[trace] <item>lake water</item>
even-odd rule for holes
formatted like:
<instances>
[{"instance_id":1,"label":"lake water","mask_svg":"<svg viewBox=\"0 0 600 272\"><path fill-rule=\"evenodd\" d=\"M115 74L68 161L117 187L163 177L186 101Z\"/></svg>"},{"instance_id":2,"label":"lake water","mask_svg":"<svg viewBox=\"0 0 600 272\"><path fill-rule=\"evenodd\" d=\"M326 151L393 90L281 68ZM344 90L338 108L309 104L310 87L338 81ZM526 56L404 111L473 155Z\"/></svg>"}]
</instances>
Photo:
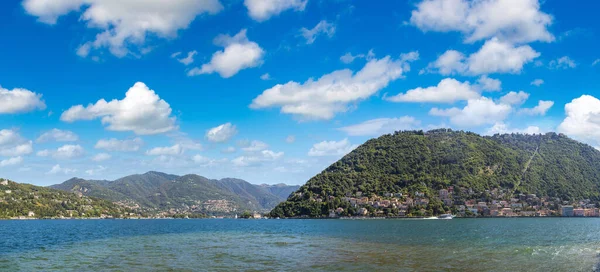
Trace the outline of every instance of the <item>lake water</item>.
<instances>
[{"instance_id":1,"label":"lake water","mask_svg":"<svg viewBox=\"0 0 600 272\"><path fill-rule=\"evenodd\" d=\"M600 246L600 219L588 218L542 218L536 219L514 218L508 219L401 220L244 220L222 219L186 220L56 220L0 221L0 271L265 271L503 271L594 271L599 260Z\"/></svg>"}]
</instances>

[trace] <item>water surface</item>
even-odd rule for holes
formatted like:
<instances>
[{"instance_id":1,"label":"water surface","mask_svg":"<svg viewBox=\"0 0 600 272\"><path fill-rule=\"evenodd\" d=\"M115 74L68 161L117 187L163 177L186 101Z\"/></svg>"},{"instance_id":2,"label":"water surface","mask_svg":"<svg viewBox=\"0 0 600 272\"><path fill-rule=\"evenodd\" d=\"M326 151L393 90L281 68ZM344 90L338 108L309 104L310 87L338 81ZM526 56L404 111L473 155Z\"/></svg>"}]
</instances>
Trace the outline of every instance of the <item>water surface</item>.
<instances>
[{"instance_id":1,"label":"water surface","mask_svg":"<svg viewBox=\"0 0 600 272\"><path fill-rule=\"evenodd\" d=\"M0 221L0 271L269 271L317 270L322 271L509 271L593 271L599 260L600 244L600 219L590 218L514 218L510 219L401 220L235 220L231 219L177 220L50 220Z\"/></svg>"}]
</instances>

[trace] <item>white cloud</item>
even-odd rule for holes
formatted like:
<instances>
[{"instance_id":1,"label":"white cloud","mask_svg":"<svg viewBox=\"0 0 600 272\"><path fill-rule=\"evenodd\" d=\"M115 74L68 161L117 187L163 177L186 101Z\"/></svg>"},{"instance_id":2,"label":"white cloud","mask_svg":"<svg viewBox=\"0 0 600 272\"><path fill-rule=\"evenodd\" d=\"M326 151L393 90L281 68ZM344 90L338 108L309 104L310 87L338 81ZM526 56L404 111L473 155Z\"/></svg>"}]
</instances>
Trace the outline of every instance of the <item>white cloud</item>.
<instances>
[{"instance_id":1,"label":"white cloud","mask_svg":"<svg viewBox=\"0 0 600 272\"><path fill-rule=\"evenodd\" d=\"M268 144L265 143L260 141L255 140L251 142L249 146L245 147L244 147L241 149L247 152L256 152L265 150L269 147Z\"/></svg>"},{"instance_id":2,"label":"white cloud","mask_svg":"<svg viewBox=\"0 0 600 272\"><path fill-rule=\"evenodd\" d=\"M281 107L281 112L298 116L304 119L332 119L336 113L348 111L348 104L357 102L368 98L387 86L390 82L402 77L410 68L407 61L414 59L419 55L415 52L402 55L399 59L395 60L388 56L381 59L375 59L370 61L359 71L355 73L348 69L340 70L324 75L316 80L311 78L303 83L291 81L285 84L279 84L265 91L254 99L250 107L254 109Z\"/></svg>"},{"instance_id":3,"label":"white cloud","mask_svg":"<svg viewBox=\"0 0 600 272\"><path fill-rule=\"evenodd\" d=\"M236 148L232 146L230 146L221 150L221 153L227 154L234 153L236 152Z\"/></svg>"},{"instance_id":4,"label":"white cloud","mask_svg":"<svg viewBox=\"0 0 600 272\"><path fill-rule=\"evenodd\" d=\"M600 59L597 59L592 62L592 66L594 66L598 64L599 62L600 64Z\"/></svg>"},{"instance_id":5,"label":"white cloud","mask_svg":"<svg viewBox=\"0 0 600 272\"><path fill-rule=\"evenodd\" d=\"M97 142L95 146L96 149L102 149L108 151L132 152L137 151L145 144L141 138L137 137L138 138L123 140L119 140L114 138L108 139L102 139Z\"/></svg>"},{"instance_id":6,"label":"white cloud","mask_svg":"<svg viewBox=\"0 0 600 272\"><path fill-rule=\"evenodd\" d=\"M516 74L521 72L525 64L540 56L540 54L527 45L519 46L517 47L509 43L502 42L495 38L493 38L485 43L479 51L469 56L468 63L468 73L473 74L508 73Z\"/></svg>"},{"instance_id":7,"label":"white cloud","mask_svg":"<svg viewBox=\"0 0 600 272\"><path fill-rule=\"evenodd\" d=\"M529 97L529 94L525 92L521 91L517 92L511 91L505 95L500 98L500 102L504 104L511 105L520 105L524 103Z\"/></svg>"},{"instance_id":8,"label":"white cloud","mask_svg":"<svg viewBox=\"0 0 600 272\"><path fill-rule=\"evenodd\" d=\"M550 69L563 69L576 68L577 64L571 58L567 56L563 56L555 60L551 60L548 65Z\"/></svg>"},{"instance_id":9,"label":"white cloud","mask_svg":"<svg viewBox=\"0 0 600 272\"><path fill-rule=\"evenodd\" d=\"M10 90L0 87L0 114L8 114L21 113L33 111L37 109L44 110L46 107L41 95L22 88L17 88Z\"/></svg>"},{"instance_id":10,"label":"white cloud","mask_svg":"<svg viewBox=\"0 0 600 272\"><path fill-rule=\"evenodd\" d=\"M191 158L194 163L198 165L206 167L206 166L210 166L217 165L217 164L227 162L227 160L225 159L214 159L205 157L201 155L197 154Z\"/></svg>"},{"instance_id":11,"label":"white cloud","mask_svg":"<svg viewBox=\"0 0 600 272\"><path fill-rule=\"evenodd\" d=\"M347 138L340 141L325 141L314 144L312 148L309 150L308 155L311 156L342 156L347 154L353 150L358 146L356 145L352 145Z\"/></svg>"},{"instance_id":12,"label":"white cloud","mask_svg":"<svg viewBox=\"0 0 600 272\"><path fill-rule=\"evenodd\" d=\"M517 46L507 42L502 42L496 38L492 38L486 42L478 51L472 54L468 58L463 54L454 50L448 50L435 61L431 63L424 69L420 73L436 72L445 75L459 74L466 75L477 75L497 73L508 73L517 74L521 72L525 64L540 56L540 54L527 45Z\"/></svg>"},{"instance_id":13,"label":"white cloud","mask_svg":"<svg viewBox=\"0 0 600 272\"><path fill-rule=\"evenodd\" d=\"M286 143L290 143L290 144L295 142L296 141L296 137L294 135L290 135L286 137L286 140L285 138Z\"/></svg>"},{"instance_id":14,"label":"white cloud","mask_svg":"<svg viewBox=\"0 0 600 272\"><path fill-rule=\"evenodd\" d=\"M0 156L9 157L16 157L31 154L33 151L33 142L23 138L19 134L16 130L4 129L0 131Z\"/></svg>"},{"instance_id":15,"label":"white cloud","mask_svg":"<svg viewBox=\"0 0 600 272\"><path fill-rule=\"evenodd\" d=\"M87 56L94 50L106 48L115 56L122 57L131 54L145 53L152 47L145 44L147 37L172 38L177 36L178 31L186 29L197 16L203 14L216 14L224 8L218 0L180 0L176 1L168 0L147 0L143 1L133 0L24 0L23 5L28 14L38 17L41 22L49 24L55 24L58 18L71 12L82 11L79 22L84 23L86 27L99 30L93 41L89 41L81 45L77 50L77 54L83 57Z\"/></svg>"},{"instance_id":16,"label":"white cloud","mask_svg":"<svg viewBox=\"0 0 600 272\"><path fill-rule=\"evenodd\" d=\"M480 98L468 100L467 105L462 109L454 107L453 108L445 109L432 108L429 113L430 115L435 116L449 117L451 122L452 123L458 126L465 127L474 127L486 124L493 124L504 120L511 113L512 109L510 105L502 103L497 104L491 99L484 97L480 97Z\"/></svg>"},{"instance_id":17,"label":"white cloud","mask_svg":"<svg viewBox=\"0 0 600 272\"><path fill-rule=\"evenodd\" d=\"M99 174L107 170L107 168L103 166L100 165L95 168L86 170L85 173L90 176L94 176Z\"/></svg>"},{"instance_id":18,"label":"white cloud","mask_svg":"<svg viewBox=\"0 0 600 272\"><path fill-rule=\"evenodd\" d=\"M196 67L188 71L188 76L194 76L204 74L210 74L216 72L223 78L229 78L235 75L241 70L260 66L263 62L263 58L266 52L255 42L249 41L246 35L247 29L243 29L233 37L223 34L218 36L214 41L216 45L224 47L224 50L215 52L210 62L202 65L200 68Z\"/></svg>"},{"instance_id":19,"label":"white cloud","mask_svg":"<svg viewBox=\"0 0 600 272\"><path fill-rule=\"evenodd\" d=\"M275 16L286 10L291 9L298 11L303 11L305 8L308 0L244 0L244 4L248 10L248 13L251 18L257 21L263 21L267 20L273 16Z\"/></svg>"},{"instance_id":20,"label":"white cloud","mask_svg":"<svg viewBox=\"0 0 600 272\"><path fill-rule=\"evenodd\" d=\"M478 85L476 85L476 87L482 90L487 91L499 91L502 89L501 86L501 81L497 79L489 78L488 76L484 75L477 80Z\"/></svg>"},{"instance_id":21,"label":"white cloud","mask_svg":"<svg viewBox=\"0 0 600 272\"><path fill-rule=\"evenodd\" d=\"M543 133L543 131L540 127L534 126L528 126L527 128L521 129L517 129L511 128L506 124L502 122L497 122L499 123L496 123L484 133L487 135L502 134L509 134L513 133L522 134L538 134Z\"/></svg>"},{"instance_id":22,"label":"white cloud","mask_svg":"<svg viewBox=\"0 0 600 272\"><path fill-rule=\"evenodd\" d=\"M66 175L71 174L77 172L77 170L68 168L62 168L59 164L55 164L47 174L53 174L53 175L57 174L61 174Z\"/></svg>"},{"instance_id":23,"label":"white cloud","mask_svg":"<svg viewBox=\"0 0 600 272\"><path fill-rule=\"evenodd\" d=\"M51 156L56 159L70 159L82 157L85 153L85 152L84 148L79 145L64 145L55 150L47 150L49 149L42 150L37 152L37 156L44 157Z\"/></svg>"},{"instance_id":24,"label":"white cloud","mask_svg":"<svg viewBox=\"0 0 600 272\"><path fill-rule=\"evenodd\" d=\"M593 96L587 95L582 95L582 96L573 100L565 105L565 111L566 117L558 127L558 131L562 132L570 136L586 142L592 145L596 146L600 145L600 100Z\"/></svg>"},{"instance_id":25,"label":"white cloud","mask_svg":"<svg viewBox=\"0 0 600 272\"><path fill-rule=\"evenodd\" d=\"M147 155L155 156L164 155L169 155L173 156L180 155L184 152L184 149L179 145L178 144L168 147L158 147L151 149L146 152Z\"/></svg>"},{"instance_id":26,"label":"white cloud","mask_svg":"<svg viewBox=\"0 0 600 272\"><path fill-rule=\"evenodd\" d=\"M271 78L270 74L268 73L266 73L260 76L261 81L262 80L270 80Z\"/></svg>"},{"instance_id":27,"label":"white cloud","mask_svg":"<svg viewBox=\"0 0 600 272\"><path fill-rule=\"evenodd\" d=\"M340 57L340 61L347 64L351 63L356 59L360 58L364 58L368 61L369 61L375 58L375 54L373 50L374 49L370 49L366 55L364 54L353 55L349 52L344 55Z\"/></svg>"},{"instance_id":28,"label":"white cloud","mask_svg":"<svg viewBox=\"0 0 600 272\"><path fill-rule=\"evenodd\" d=\"M108 160L112 158L113 157L109 154L105 153L99 153L92 157L92 160L96 162L100 162Z\"/></svg>"},{"instance_id":29,"label":"white cloud","mask_svg":"<svg viewBox=\"0 0 600 272\"><path fill-rule=\"evenodd\" d=\"M320 34L324 34L331 38L335 33L336 28L335 25L324 20L321 20L315 27L311 29L303 28L300 31L302 35L306 40L306 44L312 44Z\"/></svg>"},{"instance_id":30,"label":"white cloud","mask_svg":"<svg viewBox=\"0 0 600 272\"><path fill-rule=\"evenodd\" d=\"M42 135L37 138L36 142L40 143L49 142L69 142L78 141L79 137L74 133L70 131L57 129L56 128L42 134Z\"/></svg>"},{"instance_id":31,"label":"white cloud","mask_svg":"<svg viewBox=\"0 0 600 272\"><path fill-rule=\"evenodd\" d=\"M23 162L23 158L20 156L16 157L14 157L3 160L0 161L0 167L14 166L17 165L21 164Z\"/></svg>"},{"instance_id":32,"label":"white cloud","mask_svg":"<svg viewBox=\"0 0 600 272\"><path fill-rule=\"evenodd\" d=\"M532 115L537 115L544 116L550 108L554 105L554 101L549 101L539 100L538 105L532 108L525 108L520 110L519 112L523 114Z\"/></svg>"},{"instance_id":33,"label":"white cloud","mask_svg":"<svg viewBox=\"0 0 600 272\"><path fill-rule=\"evenodd\" d=\"M194 50L195 51L192 51L188 52L187 57L183 58L177 58L177 61L187 66L188 65L192 64L194 61L195 54L196 56L198 52ZM172 54L172 58L175 58L181 54ZM179 51L178 53L180 53Z\"/></svg>"},{"instance_id":34,"label":"white cloud","mask_svg":"<svg viewBox=\"0 0 600 272\"><path fill-rule=\"evenodd\" d=\"M465 55L458 51L454 50L448 50L445 52L436 59L436 61L429 63L427 67L419 72L421 74L433 72L436 72L442 75L446 75L463 74L467 70L468 66L465 62Z\"/></svg>"},{"instance_id":35,"label":"white cloud","mask_svg":"<svg viewBox=\"0 0 600 272\"><path fill-rule=\"evenodd\" d=\"M236 166L242 167L247 166L256 166L260 165L265 162L275 161L281 158L285 154L282 152L276 152L269 150L262 150L262 151L238 157L230 161Z\"/></svg>"},{"instance_id":36,"label":"white cloud","mask_svg":"<svg viewBox=\"0 0 600 272\"><path fill-rule=\"evenodd\" d=\"M445 103L453 103L462 100L467 100L480 97L480 93L473 88L469 82L462 83L452 78L447 78L440 81L439 85L425 88L418 87L418 88L409 90L405 93L402 93L391 97L387 97L386 100L394 102L422 102Z\"/></svg>"},{"instance_id":37,"label":"white cloud","mask_svg":"<svg viewBox=\"0 0 600 272\"><path fill-rule=\"evenodd\" d=\"M216 143L220 143L228 141L230 139L237 134L237 130L236 126L235 126L230 123L226 123L213 128L212 128L208 130L205 136L208 141Z\"/></svg>"},{"instance_id":38,"label":"white cloud","mask_svg":"<svg viewBox=\"0 0 600 272\"><path fill-rule=\"evenodd\" d=\"M529 84L531 85L539 87L540 86L543 84L544 84L544 80L540 79L536 79L534 80Z\"/></svg>"},{"instance_id":39,"label":"white cloud","mask_svg":"<svg viewBox=\"0 0 600 272\"><path fill-rule=\"evenodd\" d=\"M421 124L421 122L413 117L409 116L404 116L399 118L384 118L374 119L363 122L359 124L339 128L339 130L346 132L350 136L378 136L402 130L413 130L418 128Z\"/></svg>"},{"instance_id":40,"label":"white cloud","mask_svg":"<svg viewBox=\"0 0 600 272\"><path fill-rule=\"evenodd\" d=\"M109 102L103 99L98 101L94 104L90 104L86 107L79 105L74 106L62 113L60 120L67 122L74 122L80 120L90 120L101 118L102 124L107 125L107 130L118 131L132 131L138 135L158 134L178 129L175 117L171 116L172 110L169 104L158 96L154 90L150 90L143 82L138 82L126 92L125 99L119 100L115 99Z\"/></svg>"},{"instance_id":41,"label":"white cloud","mask_svg":"<svg viewBox=\"0 0 600 272\"><path fill-rule=\"evenodd\" d=\"M553 18L540 10L540 3L536 0L491 0L479 1L457 0L424 0L416 5L416 9L412 11L410 23L425 32L429 31L446 32L456 31L465 34L465 42L471 43L480 40L497 37L504 41L515 43L526 43L536 41L552 42L556 39L546 28L552 24Z\"/></svg>"}]
</instances>

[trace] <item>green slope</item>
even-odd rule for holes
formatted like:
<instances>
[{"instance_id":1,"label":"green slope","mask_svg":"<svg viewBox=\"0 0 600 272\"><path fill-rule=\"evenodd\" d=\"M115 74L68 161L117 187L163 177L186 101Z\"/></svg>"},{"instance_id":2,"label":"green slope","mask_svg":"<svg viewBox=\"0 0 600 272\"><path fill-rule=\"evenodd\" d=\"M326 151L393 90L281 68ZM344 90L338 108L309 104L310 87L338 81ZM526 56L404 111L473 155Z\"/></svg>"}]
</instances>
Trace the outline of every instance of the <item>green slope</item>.
<instances>
[{"instance_id":1,"label":"green slope","mask_svg":"<svg viewBox=\"0 0 600 272\"><path fill-rule=\"evenodd\" d=\"M99 217L104 214L115 217L124 217L129 215L130 210L126 208L119 206L109 201L93 197L79 196L74 193L43 187L26 184L21 184L14 182L0 179L0 218L10 218L23 216L28 217L29 212L34 212L34 218L67 217Z\"/></svg>"},{"instance_id":2,"label":"green slope","mask_svg":"<svg viewBox=\"0 0 600 272\"><path fill-rule=\"evenodd\" d=\"M565 136L552 133L541 135L496 135L492 137L484 137L473 133L442 129L427 132L417 131L398 132L392 135L386 135L368 141L311 179L286 201L274 209L271 214L278 217L305 216L319 217L327 214L329 209L339 206L344 195L355 195L360 192L364 195L383 195L387 193L408 193L423 192L428 196L436 196L437 190L455 186L458 192L456 199L466 199L468 196L460 193L469 189L476 195L482 195L488 190L499 188L506 189L515 194L522 193L531 193L540 196L558 197L570 201L588 198L598 200L600 188L600 152L589 146L572 140ZM322 202L314 201L319 198Z\"/></svg>"}]
</instances>

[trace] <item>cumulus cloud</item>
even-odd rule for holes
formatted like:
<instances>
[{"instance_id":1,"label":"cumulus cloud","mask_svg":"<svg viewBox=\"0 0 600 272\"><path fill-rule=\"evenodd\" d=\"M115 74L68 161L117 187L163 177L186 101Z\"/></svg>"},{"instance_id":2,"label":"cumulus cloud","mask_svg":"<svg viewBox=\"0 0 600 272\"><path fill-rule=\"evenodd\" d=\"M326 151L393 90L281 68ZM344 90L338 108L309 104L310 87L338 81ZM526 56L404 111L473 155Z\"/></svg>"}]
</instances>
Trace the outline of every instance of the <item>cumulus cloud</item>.
<instances>
[{"instance_id":1,"label":"cumulus cloud","mask_svg":"<svg viewBox=\"0 0 600 272\"><path fill-rule=\"evenodd\" d=\"M135 54L147 52L151 46L146 45L147 37L173 38L177 36L178 31L186 29L197 16L203 14L216 14L224 8L218 0L179 0L175 1L169 0L148 0L144 1L132 0L24 0L23 6L28 14L38 17L38 21L49 24L55 24L58 18L71 12L81 12L80 20L86 27L99 30L94 40L86 42L79 47L77 51L78 56L86 57L94 50L107 48L114 56L123 57L129 54Z\"/></svg>"},{"instance_id":2,"label":"cumulus cloud","mask_svg":"<svg viewBox=\"0 0 600 272\"><path fill-rule=\"evenodd\" d=\"M77 170L69 168L63 168L59 165L61 164L56 164L46 173L49 174L53 174L51 175L61 174L66 175L71 174L77 172Z\"/></svg>"},{"instance_id":3,"label":"cumulus cloud","mask_svg":"<svg viewBox=\"0 0 600 272\"><path fill-rule=\"evenodd\" d=\"M230 123L226 123L213 128L212 128L207 131L205 136L208 141L216 143L220 143L228 141L230 139L237 134L237 130L236 126L235 126Z\"/></svg>"},{"instance_id":4,"label":"cumulus cloud","mask_svg":"<svg viewBox=\"0 0 600 272\"><path fill-rule=\"evenodd\" d=\"M178 129L175 117L171 116L172 110L169 104L158 96L155 91L150 89L142 82L137 82L134 86L129 89L122 100L115 99L109 102L103 99L99 100L94 104L90 104L86 107L79 105L74 106L62 113L60 120L70 123L81 120L90 120L101 118L101 122L105 125L108 130L117 131L132 131L137 134L141 135L158 134Z\"/></svg>"},{"instance_id":5,"label":"cumulus cloud","mask_svg":"<svg viewBox=\"0 0 600 272\"><path fill-rule=\"evenodd\" d=\"M16 157L14 157L3 160L0 160L0 167L14 166L17 165L21 164L23 162L23 158L20 156Z\"/></svg>"},{"instance_id":6,"label":"cumulus cloud","mask_svg":"<svg viewBox=\"0 0 600 272\"><path fill-rule=\"evenodd\" d=\"M469 82L465 82L463 83L451 78L447 78L440 81L439 85L425 88L418 87L418 88L409 90L405 93L402 93L391 97L387 97L386 100L394 102L423 102L446 103L451 103L462 100L466 100L479 97L480 93L473 88Z\"/></svg>"},{"instance_id":7,"label":"cumulus cloud","mask_svg":"<svg viewBox=\"0 0 600 272\"><path fill-rule=\"evenodd\" d=\"M56 159L72 159L82 157L85 153L85 152L84 148L79 145L64 145L55 150L47 150L49 149L42 150L37 152L37 156L44 157L51 156Z\"/></svg>"},{"instance_id":8,"label":"cumulus cloud","mask_svg":"<svg viewBox=\"0 0 600 272\"><path fill-rule=\"evenodd\" d=\"M503 103L497 103L490 99L485 97L481 97L476 99L471 99L467 101L467 105L462 109L454 107L447 109L432 108L429 113L430 115L435 116L447 117L450 118L450 122L458 126L465 127L474 127L486 124L492 124L503 121L511 113L512 109L511 105Z\"/></svg>"},{"instance_id":9,"label":"cumulus cloud","mask_svg":"<svg viewBox=\"0 0 600 272\"><path fill-rule=\"evenodd\" d=\"M324 20L321 20L316 26L311 29L303 28L300 30L301 34L306 40L306 44L312 44L320 34L327 35L330 39L335 34L336 26L332 23L330 23Z\"/></svg>"},{"instance_id":10,"label":"cumulus cloud","mask_svg":"<svg viewBox=\"0 0 600 272\"><path fill-rule=\"evenodd\" d=\"M282 113L292 114L303 119L331 119L338 113L348 111L348 105L368 98L387 86L390 82L402 77L404 72L411 70L407 62L417 59L419 53L414 52L407 54L403 54L400 58L395 60L388 56L380 59L374 59L366 63L362 69L355 73L348 69L340 70L324 75L316 80L311 78L303 83L291 81L284 84L279 84L269 89L265 90L262 94L255 98L250 106L253 109L280 107Z\"/></svg>"},{"instance_id":11,"label":"cumulus cloud","mask_svg":"<svg viewBox=\"0 0 600 272\"><path fill-rule=\"evenodd\" d=\"M500 98L500 102L504 104L511 105L521 105L529 98L529 94L525 92L521 91L517 92L511 91L505 95Z\"/></svg>"},{"instance_id":12,"label":"cumulus cloud","mask_svg":"<svg viewBox=\"0 0 600 272\"><path fill-rule=\"evenodd\" d=\"M100 162L105 161L111 159L112 156L110 154L104 153L99 153L92 157L92 160L96 162Z\"/></svg>"},{"instance_id":13,"label":"cumulus cloud","mask_svg":"<svg viewBox=\"0 0 600 272\"><path fill-rule=\"evenodd\" d=\"M420 87L409 90L405 93L401 93L390 97L385 97L386 100L393 102L408 102L431 103L452 103L459 101L472 99L480 97L482 91L497 91L501 89L501 81L491 78L483 76L478 79L477 84L472 84L468 81L464 82L457 81L457 79L449 78L442 79L436 86L425 87L427 88Z\"/></svg>"},{"instance_id":14,"label":"cumulus cloud","mask_svg":"<svg viewBox=\"0 0 600 272\"><path fill-rule=\"evenodd\" d=\"M477 75L497 73L506 73L517 74L521 72L525 64L532 62L536 58L540 56L540 54L527 45L518 46L493 38L485 42L485 43L479 50L468 57L457 51L453 50L448 50L435 61L429 64L421 73L432 72L436 72L445 75L459 74L464 75Z\"/></svg>"},{"instance_id":15,"label":"cumulus cloud","mask_svg":"<svg viewBox=\"0 0 600 272\"><path fill-rule=\"evenodd\" d=\"M143 140L138 137L133 139L119 140L115 138L107 139L102 139L97 142L95 146L96 149L100 149L108 151L130 152L134 152L139 150L144 144Z\"/></svg>"},{"instance_id":16,"label":"cumulus cloud","mask_svg":"<svg viewBox=\"0 0 600 272\"><path fill-rule=\"evenodd\" d=\"M244 4L248 10L248 13L251 18L259 22L267 20L273 16L275 16L281 13L286 10L292 9L296 11L303 11L305 8L308 0L244 0Z\"/></svg>"},{"instance_id":17,"label":"cumulus cloud","mask_svg":"<svg viewBox=\"0 0 600 272\"><path fill-rule=\"evenodd\" d=\"M544 116L550 108L554 105L554 101L549 101L539 100L538 105L532 108L525 108L520 110L519 112L523 114L530 115L535 115Z\"/></svg>"},{"instance_id":18,"label":"cumulus cloud","mask_svg":"<svg viewBox=\"0 0 600 272\"><path fill-rule=\"evenodd\" d=\"M197 165L205 167L208 166L216 165L220 163L223 163L227 161L226 159L214 159L202 156L202 155L197 154L192 157L191 160Z\"/></svg>"},{"instance_id":19,"label":"cumulus cloud","mask_svg":"<svg viewBox=\"0 0 600 272\"><path fill-rule=\"evenodd\" d=\"M379 136L385 134L392 133L396 131L405 130L415 130L421 125L420 121L411 116L404 116L399 118L381 118L369 120L358 124L339 128L339 130L346 132L350 136Z\"/></svg>"},{"instance_id":20,"label":"cumulus cloud","mask_svg":"<svg viewBox=\"0 0 600 272\"><path fill-rule=\"evenodd\" d=\"M100 165L96 167L91 169L86 170L85 173L90 176L93 176L98 175L107 170L107 168L103 166Z\"/></svg>"},{"instance_id":21,"label":"cumulus cloud","mask_svg":"<svg viewBox=\"0 0 600 272\"><path fill-rule=\"evenodd\" d=\"M43 110L46 108L45 102L42 99L42 95L33 92L22 88L17 88L10 90L0 87L0 114L11 114L28 112L36 110L36 109Z\"/></svg>"},{"instance_id":22,"label":"cumulus cloud","mask_svg":"<svg viewBox=\"0 0 600 272\"><path fill-rule=\"evenodd\" d=\"M493 0L479 1L457 0L423 0L416 5L416 9L412 11L410 23L425 32L431 31L442 32L456 31L465 34L465 42L469 43L494 37L513 43L526 43L536 41L552 42L556 39L547 29L553 22L552 16L541 11L539 0Z\"/></svg>"},{"instance_id":23,"label":"cumulus cloud","mask_svg":"<svg viewBox=\"0 0 600 272\"><path fill-rule=\"evenodd\" d=\"M275 152L271 150L262 150L262 151L244 155L236 158L231 161L235 166L243 167L246 166L257 166L263 163L268 162L275 161L284 156L284 152Z\"/></svg>"},{"instance_id":24,"label":"cumulus cloud","mask_svg":"<svg viewBox=\"0 0 600 272\"><path fill-rule=\"evenodd\" d=\"M236 152L236 148L232 146L228 146L230 147L227 147L221 150L221 153L228 154L234 153Z\"/></svg>"},{"instance_id":25,"label":"cumulus cloud","mask_svg":"<svg viewBox=\"0 0 600 272\"><path fill-rule=\"evenodd\" d=\"M180 145L177 144L169 147L158 147L151 149L146 152L147 155L154 156L167 155L174 156L183 154L184 150Z\"/></svg>"},{"instance_id":26,"label":"cumulus cloud","mask_svg":"<svg viewBox=\"0 0 600 272\"><path fill-rule=\"evenodd\" d=\"M40 143L49 142L69 142L78 141L79 139L78 135L70 131L57 129L56 128L51 130L44 133L37 138L36 142Z\"/></svg>"},{"instance_id":27,"label":"cumulus cloud","mask_svg":"<svg viewBox=\"0 0 600 272\"><path fill-rule=\"evenodd\" d=\"M538 87L542 85L543 83L544 85L544 80L540 79L536 79L534 80L529 84L537 87Z\"/></svg>"},{"instance_id":28,"label":"cumulus cloud","mask_svg":"<svg viewBox=\"0 0 600 272\"><path fill-rule=\"evenodd\" d=\"M551 60L548 64L549 68L552 69L565 69L576 68L577 66L576 62L569 57L568 56L564 56L557 59L553 60Z\"/></svg>"},{"instance_id":29,"label":"cumulus cloud","mask_svg":"<svg viewBox=\"0 0 600 272\"><path fill-rule=\"evenodd\" d=\"M309 150L308 155L311 156L318 156L316 157L325 156L343 156L349 153L357 147L357 145L352 145L347 138L340 141L325 141L314 144L312 148Z\"/></svg>"},{"instance_id":30,"label":"cumulus cloud","mask_svg":"<svg viewBox=\"0 0 600 272\"><path fill-rule=\"evenodd\" d=\"M520 134L539 134L544 132L540 127L534 126L529 126L526 128L522 129L510 128L509 125L502 122L497 122L499 123L496 123L485 132L486 135L503 134L509 134L513 133Z\"/></svg>"},{"instance_id":31,"label":"cumulus cloud","mask_svg":"<svg viewBox=\"0 0 600 272\"><path fill-rule=\"evenodd\" d=\"M33 142L22 137L16 130L8 129L2 129L0 132L0 156L7 157L16 157L31 154L33 151Z\"/></svg>"},{"instance_id":32,"label":"cumulus cloud","mask_svg":"<svg viewBox=\"0 0 600 272\"><path fill-rule=\"evenodd\" d=\"M595 146L600 145L600 100L593 96L587 95L582 95L581 97L574 99L565 105L565 111L566 117L559 126L558 129L561 132Z\"/></svg>"},{"instance_id":33,"label":"cumulus cloud","mask_svg":"<svg viewBox=\"0 0 600 272\"><path fill-rule=\"evenodd\" d=\"M213 54L210 62L202 65L203 66L194 68L188 71L188 76L194 76L204 74L210 74L216 72L223 78L229 78L235 75L241 70L256 67L262 64L265 51L255 42L249 41L246 35L247 29L243 29L233 37L221 33L214 41L216 45L224 47L224 50L218 51Z\"/></svg>"}]
</instances>

